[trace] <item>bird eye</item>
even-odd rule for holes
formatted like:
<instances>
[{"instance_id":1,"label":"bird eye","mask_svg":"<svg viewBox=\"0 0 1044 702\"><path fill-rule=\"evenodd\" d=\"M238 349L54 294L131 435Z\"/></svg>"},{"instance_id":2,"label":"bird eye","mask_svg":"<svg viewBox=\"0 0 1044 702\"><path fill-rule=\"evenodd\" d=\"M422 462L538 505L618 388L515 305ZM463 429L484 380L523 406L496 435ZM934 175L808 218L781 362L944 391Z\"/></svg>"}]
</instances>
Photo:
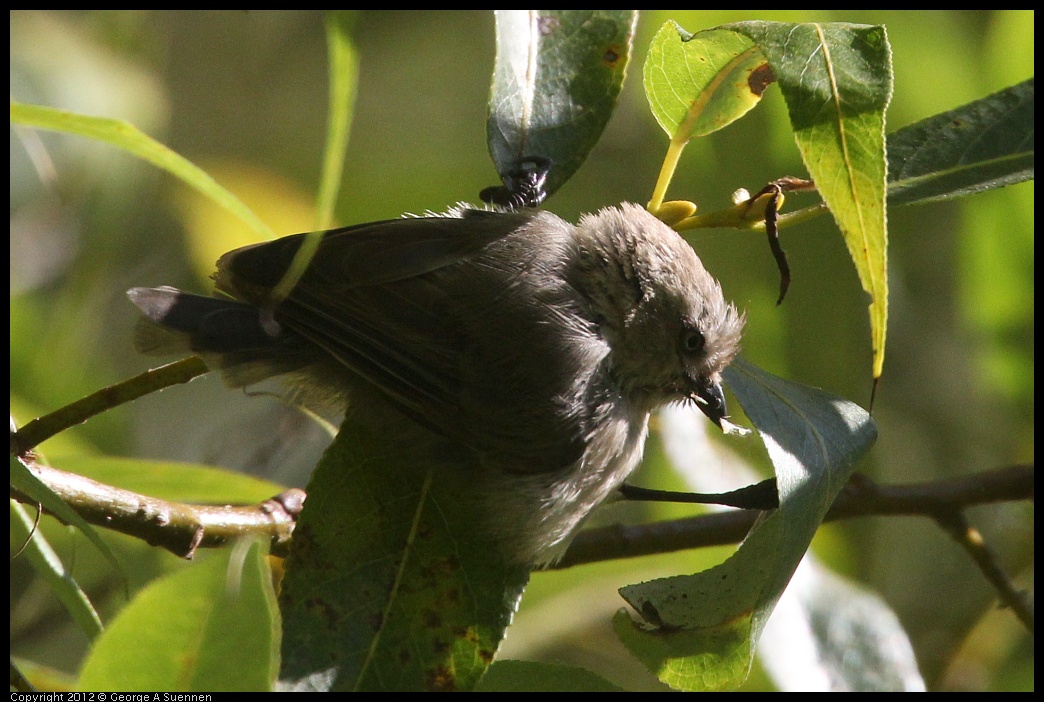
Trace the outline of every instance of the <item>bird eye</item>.
<instances>
[{"instance_id":1,"label":"bird eye","mask_svg":"<svg viewBox=\"0 0 1044 702\"><path fill-rule=\"evenodd\" d=\"M685 354L689 355L698 353L703 350L705 343L705 339L702 333L696 329L690 328L683 331L681 341L681 349Z\"/></svg>"}]
</instances>

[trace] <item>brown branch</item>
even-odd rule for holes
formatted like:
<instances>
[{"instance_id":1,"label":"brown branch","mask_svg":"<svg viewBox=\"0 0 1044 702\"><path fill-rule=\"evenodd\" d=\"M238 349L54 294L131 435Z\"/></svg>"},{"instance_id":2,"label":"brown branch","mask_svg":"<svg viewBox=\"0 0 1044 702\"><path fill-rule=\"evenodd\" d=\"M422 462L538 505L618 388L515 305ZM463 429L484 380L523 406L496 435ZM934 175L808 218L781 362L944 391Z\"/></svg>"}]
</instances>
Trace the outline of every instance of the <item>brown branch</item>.
<instances>
[{"instance_id":1,"label":"brown branch","mask_svg":"<svg viewBox=\"0 0 1044 702\"><path fill-rule=\"evenodd\" d=\"M980 532L969 524L964 514L959 511L946 515L940 514L936 516L936 523L963 547L985 576L998 592L1001 601L1013 611L1030 633L1034 633L1034 608L1027 593L1018 589L1010 577L1004 572L991 549L987 545Z\"/></svg>"},{"instance_id":2,"label":"brown branch","mask_svg":"<svg viewBox=\"0 0 1044 702\"><path fill-rule=\"evenodd\" d=\"M1033 609L1027 597L1016 588L983 542L981 535L967 524L962 511L972 505L1034 499L1034 465L1016 465L951 479L904 485L879 485L863 474L855 474L839 495L825 517L824 522L868 516L897 515L929 517L936 521L966 549L985 576L995 587L1002 602L1012 608L1029 629L1033 631ZM757 511L737 510L637 526L617 525L588 530L577 535L563 558L553 568L565 568L592 562L671 552L679 550L737 543L743 539L761 513Z\"/></svg>"},{"instance_id":3,"label":"brown branch","mask_svg":"<svg viewBox=\"0 0 1044 702\"><path fill-rule=\"evenodd\" d=\"M270 538L274 554L285 554L306 494L302 490L292 489L254 506L192 505L157 499L111 486L26 460L30 470L88 522L133 536L189 559L197 548L219 546L248 533ZM1003 603L1013 609L1032 631L1033 607L1006 576L978 534L965 522L962 510L977 504L1034 499L1033 465L1018 465L951 479L904 485L879 486L863 474L855 474L835 501L823 521L886 515L926 516L935 520L961 543L999 593ZM556 569L594 562L741 542L760 512L749 510L737 510L637 526L610 526L579 533ZM12 497L31 504L36 502L14 491Z\"/></svg>"},{"instance_id":4,"label":"brown branch","mask_svg":"<svg viewBox=\"0 0 1044 702\"><path fill-rule=\"evenodd\" d=\"M291 489L257 505L245 506L193 505L164 500L109 486L84 477L26 460L29 470L89 523L142 539L148 544L164 548L181 557L191 558L197 548L220 546L237 537L253 534L270 539L273 553L280 555L286 553L297 517L306 497L303 490ZM35 501L12 490L11 497L35 506Z\"/></svg>"}]
</instances>

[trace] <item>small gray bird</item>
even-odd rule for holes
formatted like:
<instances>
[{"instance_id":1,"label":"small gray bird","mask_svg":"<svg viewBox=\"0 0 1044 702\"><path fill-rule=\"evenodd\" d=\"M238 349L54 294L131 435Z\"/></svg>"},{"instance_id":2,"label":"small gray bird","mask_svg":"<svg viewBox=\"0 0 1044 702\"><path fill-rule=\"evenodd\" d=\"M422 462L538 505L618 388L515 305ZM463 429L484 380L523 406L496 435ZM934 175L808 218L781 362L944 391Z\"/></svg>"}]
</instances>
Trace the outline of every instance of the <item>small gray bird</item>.
<instances>
[{"instance_id":1,"label":"small gray bird","mask_svg":"<svg viewBox=\"0 0 1044 702\"><path fill-rule=\"evenodd\" d=\"M221 368L229 385L243 386L274 375L288 374L292 387L309 390L304 402L348 405L385 426L389 441L418 430L466 451L485 496L484 524L512 561L530 566L554 561L584 518L623 483L641 459L650 413L667 402L692 401L719 427L726 413L720 374L738 352L743 320L691 248L678 234L639 206L627 203L584 216L576 227L544 210L485 211L459 207L444 215L390 220L327 231L306 272L284 301L274 302L271 295L303 241L303 234L238 249L220 257L214 277L221 299L191 295L169 287L132 289L127 294L145 315L134 342L139 351L154 355L186 350L201 354L211 367Z\"/></svg>"}]
</instances>

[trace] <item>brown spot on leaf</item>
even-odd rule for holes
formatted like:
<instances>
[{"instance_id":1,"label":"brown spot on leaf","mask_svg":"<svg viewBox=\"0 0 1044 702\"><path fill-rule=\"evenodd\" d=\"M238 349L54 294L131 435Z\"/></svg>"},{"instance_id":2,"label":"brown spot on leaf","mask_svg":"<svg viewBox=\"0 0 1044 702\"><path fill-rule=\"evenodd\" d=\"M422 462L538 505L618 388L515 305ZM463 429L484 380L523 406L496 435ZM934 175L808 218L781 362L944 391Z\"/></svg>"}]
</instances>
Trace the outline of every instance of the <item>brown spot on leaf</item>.
<instances>
[{"instance_id":1,"label":"brown spot on leaf","mask_svg":"<svg viewBox=\"0 0 1044 702\"><path fill-rule=\"evenodd\" d=\"M608 68L615 69L622 55L618 46L613 45L608 47L603 54L602 61Z\"/></svg>"},{"instance_id":2,"label":"brown spot on leaf","mask_svg":"<svg viewBox=\"0 0 1044 702\"><path fill-rule=\"evenodd\" d=\"M642 603L641 612L643 618L649 622L656 626L663 626L663 622L655 605L650 601L646 601Z\"/></svg>"},{"instance_id":3,"label":"brown spot on leaf","mask_svg":"<svg viewBox=\"0 0 1044 702\"><path fill-rule=\"evenodd\" d=\"M380 631L383 625L383 614L378 612L373 614L369 615L368 620L372 631L376 633Z\"/></svg>"},{"instance_id":4,"label":"brown spot on leaf","mask_svg":"<svg viewBox=\"0 0 1044 702\"><path fill-rule=\"evenodd\" d=\"M453 634L456 638L466 640L473 643L477 643L479 640L478 632L472 627L455 627L453 630Z\"/></svg>"},{"instance_id":5,"label":"brown spot on leaf","mask_svg":"<svg viewBox=\"0 0 1044 702\"><path fill-rule=\"evenodd\" d=\"M748 85L753 95L760 97L766 88L776 80L773 70L769 64L766 63L759 66L753 70L748 78Z\"/></svg>"},{"instance_id":6,"label":"brown spot on leaf","mask_svg":"<svg viewBox=\"0 0 1044 702\"><path fill-rule=\"evenodd\" d=\"M424 613L424 625L430 628L438 628L442 626L442 619L438 612L429 610Z\"/></svg>"},{"instance_id":7,"label":"brown spot on leaf","mask_svg":"<svg viewBox=\"0 0 1044 702\"><path fill-rule=\"evenodd\" d=\"M328 624L334 623L338 618L337 609L327 602L325 598L319 597L312 597L305 600L305 606L308 611Z\"/></svg>"},{"instance_id":8,"label":"brown spot on leaf","mask_svg":"<svg viewBox=\"0 0 1044 702\"><path fill-rule=\"evenodd\" d=\"M450 669L444 666L439 666L427 672L426 677L426 688L430 691L453 691L457 690L456 681Z\"/></svg>"},{"instance_id":9,"label":"brown spot on leaf","mask_svg":"<svg viewBox=\"0 0 1044 702\"><path fill-rule=\"evenodd\" d=\"M544 37L556 31L560 25L560 20L555 17L545 17L547 16L538 18L537 25L538 30Z\"/></svg>"}]
</instances>

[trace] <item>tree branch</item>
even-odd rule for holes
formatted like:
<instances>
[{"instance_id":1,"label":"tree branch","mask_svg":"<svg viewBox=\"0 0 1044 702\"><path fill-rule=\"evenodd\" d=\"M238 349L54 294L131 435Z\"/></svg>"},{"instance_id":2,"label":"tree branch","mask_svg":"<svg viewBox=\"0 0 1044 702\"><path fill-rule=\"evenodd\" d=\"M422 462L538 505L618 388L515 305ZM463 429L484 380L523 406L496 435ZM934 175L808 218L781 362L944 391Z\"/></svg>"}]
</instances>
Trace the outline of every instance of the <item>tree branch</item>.
<instances>
[{"instance_id":1,"label":"tree branch","mask_svg":"<svg viewBox=\"0 0 1044 702\"><path fill-rule=\"evenodd\" d=\"M1012 579L1004 572L991 549L987 545L980 532L969 524L964 513L955 512L948 515L935 515L936 522L967 551L970 556L997 591L1002 602L1011 608L1030 633L1034 633L1034 608L1027 593L1017 589Z\"/></svg>"},{"instance_id":2,"label":"tree branch","mask_svg":"<svg viewBox=\"0 0 1044 702\"><path fill-rule=\"evenodd\" d=\"M963 510L973 505L1034 499L1034 465L1016 465L944 480L904 485L879 485L863 474L856 473L838 496L823 522L859 517L891 515L922 516L932 518L965 548L988 580L994 585L1003 604L1011 608L1032 633L1033 629L1033 607L1025 593L1020 592L998 563L978 532L967 523ZM637 526L614 525L586 531L577 535L564 556L553 568L560 569L592 562L671 552L679 550L737 543L743 539L761 512L736 510Z\"/></svg>"},{"instance_id":3,"label":"tree branch","mask_svg":"<svg viewBox=\"0 0 1044 702\"><path fill-rule=\"evenodd\" d=\"M109 486L90 479L27 460L28 469L89 523L142 539L148 544L166 549L182 557L191 559L197 548L220 546L237 537L253 534L270 539L274 555L286 555L295 521L304 503L305 493L299 489L289 489L257 505L243 506L194 505L168 501ZM11 497L27 504L37 504L33 500L12 489Z\"/></svg>"},{"instance_id":4,"label":"tree branch","mask_svg":"<svg viewBox=\"0 0 1044 702\"><path fill-rule=\"evenodd\" d=\"M136 537L189 559L197 548L220 546L237 537L253 533L270 539L275 555L286 555L296 519L304 503L305 491L293 488L255 506L192 505L168 501L105 485L81 476L27 461L30 470L89 523ZM1032 465L1016 465L951 479L903 485L879 485L863 474L855 474L839 495L823 522L867 516L899 515L931 517L963 546L998 592L1004 605L1011 607L1032 632L1033 628L1033 607L1025 593L1018 591L974 528L967 523L962 511L972 505L1034 499L1034 473ZM741 542L760 512L749 510L736 510L637 526L614 525L586 531L577 535L565 555L553 568L558 569L594 562ZM32 505L36 502L13 490L11 497Z\"/></svg>"}]
</instances>

